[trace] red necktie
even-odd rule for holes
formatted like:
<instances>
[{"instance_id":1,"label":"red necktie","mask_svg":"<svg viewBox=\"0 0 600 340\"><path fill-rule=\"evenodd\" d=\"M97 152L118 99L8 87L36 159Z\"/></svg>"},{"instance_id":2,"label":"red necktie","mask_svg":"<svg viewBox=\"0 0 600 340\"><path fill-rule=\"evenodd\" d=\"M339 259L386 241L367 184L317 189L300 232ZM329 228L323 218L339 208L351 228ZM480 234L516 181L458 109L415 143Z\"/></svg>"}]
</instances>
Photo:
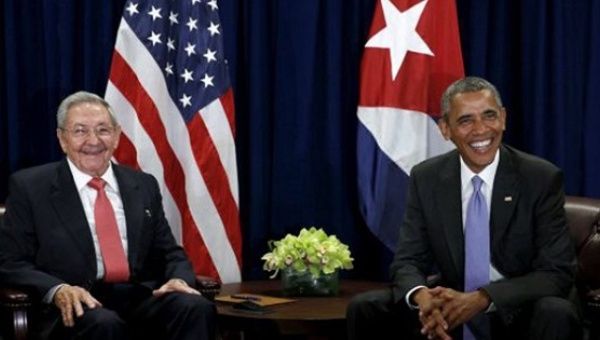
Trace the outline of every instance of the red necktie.
<instances>
[{"instance_id":1,"label":"red necktie","mask_svg":"<svg viewBox=\"0 0 600 340\"><path fill-rule=\"evenodd\" d=\"M106 182L100 178L94 178L87 184L91 187L97 190L97 196L94 208L94 216L96 227L96 231L104 264L105 272L104 281L109 282L126 282L129 277L129 267L122 244L113 208L105 192L104 187Z\"/></svg>"}]
</instances>

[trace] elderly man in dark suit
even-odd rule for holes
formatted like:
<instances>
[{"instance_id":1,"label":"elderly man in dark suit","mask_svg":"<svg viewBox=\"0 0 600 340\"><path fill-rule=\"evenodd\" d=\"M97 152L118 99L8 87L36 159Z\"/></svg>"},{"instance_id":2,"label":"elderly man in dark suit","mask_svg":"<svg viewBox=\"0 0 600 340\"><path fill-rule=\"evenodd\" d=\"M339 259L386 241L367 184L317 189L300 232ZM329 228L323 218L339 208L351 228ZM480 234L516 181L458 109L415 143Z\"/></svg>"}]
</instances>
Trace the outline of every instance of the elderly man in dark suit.
<instances>
[{"instance_id":1,"label":"elderly man in dark suit","mask_svg":"<svg viewBox=\"0 0 600 340\"><path fill-rule=\"evenodd\" d=\"M393 287L386 291L369 292L355 298L347 309L350 339L385 338L386 333L398 338L423 337L445 339L575 339L581 336L577 310L567 297L573 285L574 253L565 220L562 172L551 163L501 144L507 116L498 92L492 84L481 78L467 77L456 82L447 89L442 98L443 118L438 122L443 136L455 143L456 149L415 166L411 172L408 199L397 250L391 268ZM427 281L436 272L439 279L434 287Z\"/></svg>"},{"instance_id":2,"label":"elderly man in dark suit","mask_svg":"<svg viewBox=\"0 0 600 340\"><path fill-rule=\"evenodd\" d=\"M7 283L31 287L39 295L43 308L41 317L42 331L56 338L95 339L126 339L148 333L150 338L179 339L212 339L215 335L215 306L194 289L195 276L183 249L177 245L164 215L158 184L153 176L111 163L111 157L119 142L120 128L108 103L96 95L79 91L66 98L59 107L57 117L57 137L66 156L64 160L20 171L11 176L4 225L0 233L0 266L8 275Z\"/></svg>"}]
</instances>

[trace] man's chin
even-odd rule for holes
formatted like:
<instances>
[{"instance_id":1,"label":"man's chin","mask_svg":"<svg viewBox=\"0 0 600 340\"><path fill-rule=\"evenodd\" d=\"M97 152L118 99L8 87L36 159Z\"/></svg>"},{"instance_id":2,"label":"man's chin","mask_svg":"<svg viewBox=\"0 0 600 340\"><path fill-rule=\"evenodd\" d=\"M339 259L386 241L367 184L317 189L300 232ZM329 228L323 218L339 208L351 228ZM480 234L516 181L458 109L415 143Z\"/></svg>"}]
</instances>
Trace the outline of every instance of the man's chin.
<instances>
[{"instance_id":1,"label":"man's chin","mask_svg":"<svg viewBox=\"0 0 600 340\"><path fill-rule=\"evenodd\" d=\"M101 176L105 172L108 167L108 162L96 162L86 163L84 162L81 167L80 170L83 172L92 176Z\"/></svg>"}]
</instances>

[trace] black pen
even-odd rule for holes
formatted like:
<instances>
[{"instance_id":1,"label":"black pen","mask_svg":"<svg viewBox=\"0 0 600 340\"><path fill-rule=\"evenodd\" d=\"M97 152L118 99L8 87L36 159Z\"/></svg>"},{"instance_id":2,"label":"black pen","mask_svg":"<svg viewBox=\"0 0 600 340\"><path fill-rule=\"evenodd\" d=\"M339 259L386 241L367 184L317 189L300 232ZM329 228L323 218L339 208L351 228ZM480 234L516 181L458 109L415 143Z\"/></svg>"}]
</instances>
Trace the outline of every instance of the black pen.
<instances>
[{"instance_id":1,"label":"black pen","mask_svg":"<svg viewBox=\"0 0 600 340\"><path fill-rule=\"evenodd\" d=\"M235 294L231 295L230 297L233 299L247 300L254 301L260 301L261 299L260 297L251 295Z\"/></svg>"}]
</instances>

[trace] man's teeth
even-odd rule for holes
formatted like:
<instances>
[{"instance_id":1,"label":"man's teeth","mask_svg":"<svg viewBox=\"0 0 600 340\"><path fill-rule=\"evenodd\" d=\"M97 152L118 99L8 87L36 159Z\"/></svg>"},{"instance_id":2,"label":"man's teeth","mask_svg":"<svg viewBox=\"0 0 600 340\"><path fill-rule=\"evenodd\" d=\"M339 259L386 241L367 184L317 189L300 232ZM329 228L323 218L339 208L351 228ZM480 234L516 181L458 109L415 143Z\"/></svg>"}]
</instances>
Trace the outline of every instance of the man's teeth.
<instances>
[{"instance_id":1,"label":"man's teeth","mask_svg":"<svg viewBox=\"0 0 600 340\"><path fill-rule=\"evenodd\" d=\"M470 146L474 148L482 148L486 147L490 145L492 141L491 139L487 139L487 140L475 142L471 143Z\"/></svg>"}]
</instances>

